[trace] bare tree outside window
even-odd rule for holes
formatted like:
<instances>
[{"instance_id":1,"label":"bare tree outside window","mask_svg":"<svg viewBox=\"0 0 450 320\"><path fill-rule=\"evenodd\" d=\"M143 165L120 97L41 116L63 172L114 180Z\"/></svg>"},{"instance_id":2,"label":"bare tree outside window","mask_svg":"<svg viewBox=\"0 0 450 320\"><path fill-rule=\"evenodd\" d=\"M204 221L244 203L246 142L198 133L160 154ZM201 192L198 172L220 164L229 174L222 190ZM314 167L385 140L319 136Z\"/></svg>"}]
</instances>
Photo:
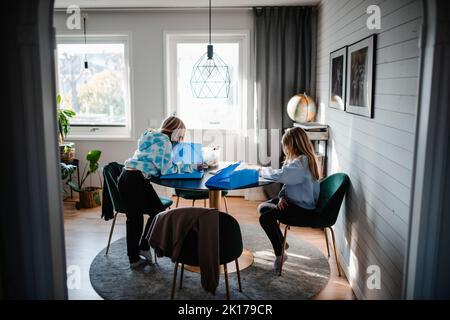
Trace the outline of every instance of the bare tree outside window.
<instances>
[{"instance_id":1,"label":"bare tree outside window","mask_svg":"<svg viewBox=\"0 0 450 320\"><path fill-rule=\"evenodd\" d=\"M58 75L59 93L62 99L61 107L74 110L78 115L72 121L72 125L101 125L122 126L126 125L126 115L127 85L128 81L125 57L125 43L119 43L71 43L60 43L57 48L58 52ZM89 63L89 73L83 72L85 58Z\"/></svg>"}]
</instances>

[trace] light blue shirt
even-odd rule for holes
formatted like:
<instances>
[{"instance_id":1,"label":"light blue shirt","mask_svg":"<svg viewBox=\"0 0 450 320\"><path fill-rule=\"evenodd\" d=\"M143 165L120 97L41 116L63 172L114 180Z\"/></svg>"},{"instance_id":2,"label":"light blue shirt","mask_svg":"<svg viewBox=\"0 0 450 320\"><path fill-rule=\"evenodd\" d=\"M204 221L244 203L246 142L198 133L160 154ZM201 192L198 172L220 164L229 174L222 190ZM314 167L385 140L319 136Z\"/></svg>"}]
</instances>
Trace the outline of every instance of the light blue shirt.
<instances>
[{"instance_id":1,"label":"light blue shirt","mask_svg":"<svg viewBox=\"0 0 450 320\"><path fill-rule=\"evenodd\" d=\"M158 131L147 130L143 133L138 142L138 146L133 156L124 162L125 168L140 170L146 178L150 178L152 176L156 176L179 173L188 173L193 171L192 164L176 163L173 161L172 144L168 136Z\"/></svg>"},{"instance_id":2,"label":"light blue shirt","mask_svg":"<svg viewBox=\"0 0 450 320\"><path fill-rule=\"evenodd\" d=\"M289 163L285 164L281 169L263 168L261 176L266 179L275 181L284 184L284 185L279 194L279 197L286 197L289 201L302 208L310 210L315 209L319 197L320 189L320 182L314 178L309 169L308 158L303 155Z\"/></svg>"}]
</instances>

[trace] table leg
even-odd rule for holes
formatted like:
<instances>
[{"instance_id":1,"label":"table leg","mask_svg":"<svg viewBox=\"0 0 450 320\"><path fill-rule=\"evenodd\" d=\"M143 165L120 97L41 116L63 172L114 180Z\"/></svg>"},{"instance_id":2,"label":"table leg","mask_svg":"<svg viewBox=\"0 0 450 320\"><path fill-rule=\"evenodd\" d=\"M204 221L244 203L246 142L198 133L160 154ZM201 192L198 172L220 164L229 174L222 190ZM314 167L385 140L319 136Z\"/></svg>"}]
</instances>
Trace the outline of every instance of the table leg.
<instances>
[{"instance_id":1,"label":"table leg","mask_svg":"<svg viewBox=\"0 0 450 320\"><path fill-rule=\"evenodd\" d=\"M209 190L209 207L211 208L215 208L220 210L221 196L221 191L219 190Z\"/></svg>"}]
</instances>

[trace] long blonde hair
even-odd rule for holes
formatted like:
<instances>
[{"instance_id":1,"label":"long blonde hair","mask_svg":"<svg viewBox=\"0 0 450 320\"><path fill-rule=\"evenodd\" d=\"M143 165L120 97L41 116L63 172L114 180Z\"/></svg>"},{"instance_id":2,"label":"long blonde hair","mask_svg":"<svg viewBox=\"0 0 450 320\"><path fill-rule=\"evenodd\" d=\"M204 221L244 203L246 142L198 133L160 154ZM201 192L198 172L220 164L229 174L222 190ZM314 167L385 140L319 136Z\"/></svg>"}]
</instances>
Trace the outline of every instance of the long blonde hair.
<instances>
[{"instance_id":1,"label":"long blonde hair","mask_svg":"<svg viewBox=\"0 0 450 320\"><path fill-rule=\"evenodd\" d=\"M186 127L183 121L179 118L175 116L171 116L163 120L163 121L159 130L162 133L166 135L172 140L173 136L175 135L179 135L184 136L184 133L186 129Z\"/></svg>"},{"instance_id":2,"label":"long blonde hair","mask_svg":"<svg viewBox=\"0 0 450 320\"><path fill-rule=\"evenodd\" d=\"M312 175L316 180L320 179L320 175L316 157L314 149L306 133L302 128L297 127L295 128L291 128L286 131L282 138L282 142L283 150L286 156L285 162L290 162L303 155L307 157L308 161L309 169Z\"/></svg>"}]
</instances>

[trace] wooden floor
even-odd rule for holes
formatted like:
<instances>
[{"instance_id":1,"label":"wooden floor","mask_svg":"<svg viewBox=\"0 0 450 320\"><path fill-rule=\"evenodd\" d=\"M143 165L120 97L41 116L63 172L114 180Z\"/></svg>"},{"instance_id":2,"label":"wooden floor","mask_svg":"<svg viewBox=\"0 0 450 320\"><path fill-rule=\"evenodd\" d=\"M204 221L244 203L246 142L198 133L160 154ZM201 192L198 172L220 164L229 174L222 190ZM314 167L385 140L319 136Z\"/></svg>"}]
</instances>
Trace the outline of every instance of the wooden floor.
<instances>
[{"instance_id":1,"label":"wooden floor","mask_svg":"<svg viewBox=\"0 0 450 320\"><path fill-rule=\"evenodd\" d=\"M80 289L69 290L69 299L101 299L94 290L91 285L89 279L89 269L92 259L107 245L107 239L111 224L111 221L106 222L100 218L100 208L85 210L75 210L75 203L66 201L64 204L64 211L66 251L67 266L74 265L79 267L81 272L81 285ZM324 300L345 300L356 299L350 286L347 280L344 276L338 277L335 261L333 257L329 259L331 271L331 276L328 285L313 299ZM228 203L229 211L241 224L258 224L258 215L256 211L259 202L247 201L241 198L232 198L228 197ZM304 228L291 228L290 232L299 235L304 239L319 249L326 255L326 246L323 231L314 229ZM125 236L125 215L119 214L113 236L113 241ZM191 202L180 200L180 206L190 206ZM196 204L202 206L203 202L201 201Z\"/></svg>"}]
</instances>

